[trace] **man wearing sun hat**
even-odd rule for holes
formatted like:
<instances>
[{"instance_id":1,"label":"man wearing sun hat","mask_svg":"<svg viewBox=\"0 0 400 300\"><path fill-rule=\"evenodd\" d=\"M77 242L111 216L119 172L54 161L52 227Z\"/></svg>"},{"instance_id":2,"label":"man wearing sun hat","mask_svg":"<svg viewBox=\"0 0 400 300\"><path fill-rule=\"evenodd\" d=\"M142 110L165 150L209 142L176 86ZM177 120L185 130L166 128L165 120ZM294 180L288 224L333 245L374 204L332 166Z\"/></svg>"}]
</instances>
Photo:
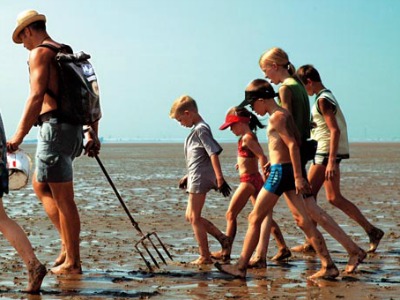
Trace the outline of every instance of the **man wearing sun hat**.
<instances>
[{"instance_id":1,"label":"man wearing sun hat","mask_svg":"<svg viewBox=\"0 0 400 300\"><path fill-rule=\"evenodd\" d=\"M33 126L37 125L39 129L35 173L33 177L33 187L37 196L42 203L46 212L60 234L61 242L61 251L51 271L56 274L76 274L81 273L80 251L79 247L80 219L74 199L73 178L73 159L81 154L83 147L83 129L81 125L68 124L57 118L57 97L59 90L57 68L55 58L56 52L49 48L37 46L44 44L50 44L58 48L64 46L51 38L46 29L46 17L34 10L25 10L18 15L16 27L12 35L13 42L21 44L29 51L30 92L20 122L14 135L7 143L8 152L16 151ZM87 135L86 138L93 139Z\"/></svg>"}]
</instances>

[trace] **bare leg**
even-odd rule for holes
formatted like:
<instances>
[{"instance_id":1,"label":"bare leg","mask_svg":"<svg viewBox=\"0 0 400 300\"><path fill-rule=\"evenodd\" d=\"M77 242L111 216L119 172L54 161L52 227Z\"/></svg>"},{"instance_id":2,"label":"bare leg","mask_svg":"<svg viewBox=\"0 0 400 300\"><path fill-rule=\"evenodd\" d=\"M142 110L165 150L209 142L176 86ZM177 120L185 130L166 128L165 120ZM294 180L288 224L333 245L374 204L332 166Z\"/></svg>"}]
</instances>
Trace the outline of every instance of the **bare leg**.
<instances>
[{"instance_id":1,"label":"bare leg","mask_svg":"<svg viewBox=\"0 0 400 300\"><path fill-rule=\"evenodd\" d=\"M358 265L358 264L362 262L366 256L366 252L359 247L343 230L334 220L334 219L318 206L316 202L312 196L304 200L307 212L311 218L324 228L331 236L335 239L345 248L348 253L350 257L348 264L345 270L348 273L354 272Z\"/></svg>"},{"instance_id":2,"label":"bare leg","mask_svg":"<svg viewBox=\"0 0 400 300\"><path fill-rule=\"evenodd\" d=\"M292 190L284 193L285 199L289 208L290 209L297 224L307 237L308 241L309 241L316 251L321 261L322 268L316 273L311 276L310 275L310 279L321 277L334 278L338 276L339 272L332 259L327 249L325 241L322 235L312 222L307 213L304 205L303 200L301 195L297 195L295 191Z\"/></svg>"},{"instance_id":3,"label":"bare leg","mask_svg":"<svg viewBox=\"0 0 400 300\"><path fill-rule=\"evenodd\" d=\"M186 212L186 220L190 222L197 242L199 247L199 251L200 257L191 263L196 265L203 264L212 264L211 255L209 249L208 241L207 236L207 226L212 227L205 219L201 217L201 212L204 205L205 204L206 194L196 194L190 193Z\"/></svg>"},{"instance_id":4,"label":"bare leg","mask_svg":"<svg viewBox=\"0 0 400 300\"><path fill-rule=\"evenodd\" d=\"M275 256L271 258L272 260L281 261L290 257L291 253L284 240L283 235L278 225L272 217L272 212L267 221L267 217L263 222L261 226L261 230L259 242L257 246L256 251L253 256L249 263L249 267L254 268L262 268L266 267L267 263L266 263L268 248L269 244L270 234L272 234L277 244L278 248L278 252ZM254 206L255 201L252 201Z\"/></svg>"},{"instance_id":5,"label":"bare leg","mask_svg":"<svg viewBox=\"0 0 400 300\"><path fill-rule=\"evenodd\" d=\"M308 180L310 183L312 189L312 193L314 196L314 200L317 201L317 196L320 190L324 183L325 179L325 167L322 165L311 165L308 175ZM311 246L310 242L306 240L303 244L292 247L291 250L294 252L308 253L307 254L315 253L315 249ZM313 224L317 225L316 223Z\"/></svg>"},{"instance_id":6,"label":"bare leg","mask_svg":"<svg viewBox=\"0 0 400 300\"><path fill-rule=\"evenodd\" d=\"M271 193L262 188L257 197L257 199L253 209L249 216L249 223L242 250L238 263L234 265L221 265L217 263L215 265L220 271L231 275L235 277L242 278L246 278L247 267L250 259L254 251L257 246L260 236L260 228L263 221L266 217L272 210L276 203L279 197L275 194Z\"/></svg>"},{"instance_id":7,"label":"bare leg","mask_svg":"<svg viewBox=\"0 0 400 300\"><path fill-rule=\"evenodd\" d=\"M226 229L226 236L229 237L230 247L226 247L220 251L212 253L212 257L216 259L221 259L224 261L228 261L230 258L232 245L236 235L237 229L237 217L244 207L247 204L248 200L255 191L253 185L248 183L240 183L240 184L232 196L230 204L226 213L227 226Z\"/></svg>"},{"instance_id":8,"label":"bare leg","mask_svg":"<svg viewBox=\"0 0 400 300\"><path fill-rule=\"evenodd\" d=\"M369 237L370 241L370 248L367 252L374 252L378 246L384 234L384 232L370 223L361 212L356 205L351 202L342 195L340 189L340 169L338 165L336 171L336 176L331 180L325 181L324 185L326 192L328 201L333 205L340 209L352 219L355 221L365 230Z\"/></svg>"},{"instance_id":9,"label":"bare leg","mask_svg":"<svg viewBox=\"0 0 400 300\"><path fill-rule=\"evenodd\" d=\"M4 209L2 200L0 197L0 230L13 247L15 248L19 255L23 260L28 270L28 285L25 291L29 293L37 293L40 289L43 279L47 272L45 266L41 264L34 253L32 246L30 242L22 228L14 221L9 218L6 213Z\"/></svg>"},{"instance_id":10,"label":"bare leg","mask_svg":"<svg viewBox=\"0 0 400 300\"><path fill-rule=\"evenodd\" d=\"M271 226L271 234L273 235L278 247L278 253L274 256L270 260L281 261L287 259L291 256L291 252L287 246L283 237L283 235L280 229L278 224L276 223L274 219L272 219Z\"/></svg>"},{"instance_id":11,"label":"bare leg","mask_svg":"<svg viewBox=\"0 0 400 300\"><path fill-rule=\"evenodd\" d=\"M34 174L32 184L33 182L33 187L36 194L38 198L41 202L44 208L46 213L53 224L59 233L61 240L61 248L59 256L56 259L53 265L55 267L61 265L65 260L66 256L65 245L63 237L62 238L59 216L59 211L51 193L50 187L46 184L40 183L36 180L36 174Z\"/></svg>"},{"instance_id":12,"label":"bare leg","mask_svg":"<svg viewBox=\"0 0 400 300\"><path fill-rule=\"evenodd\" d=\"M267 265L266 260L269 243L272 221L273 221L272 216L272 210L264 219L261 224L260 231L260 236L255 252L250 260L248 264L248 268L265 268Z\"/></svg>"},{"instance_id":13,"label":"bare leg","mask_svg":"<svg viewBox=\"0 0 400 300\"><path fill-rule=\"evenodd\" d=\"M60 230L61 234L60 235L66 251L64 262L56 267L52 268L51 272L55 274L79 274L82 272L81 268L79 242L80 228L80 220L78 211L74 199L73 182L53 183L42 183L36 181L34 185L35 192L41 200L43 199L47 206L45 211L52 213L53 219L51 219L53 223L57 223L55 215L56 215L55 211L54 204L58 211L58 217ZM51 203L49 194L55 202Z\"/></svg>"}]
</instances>

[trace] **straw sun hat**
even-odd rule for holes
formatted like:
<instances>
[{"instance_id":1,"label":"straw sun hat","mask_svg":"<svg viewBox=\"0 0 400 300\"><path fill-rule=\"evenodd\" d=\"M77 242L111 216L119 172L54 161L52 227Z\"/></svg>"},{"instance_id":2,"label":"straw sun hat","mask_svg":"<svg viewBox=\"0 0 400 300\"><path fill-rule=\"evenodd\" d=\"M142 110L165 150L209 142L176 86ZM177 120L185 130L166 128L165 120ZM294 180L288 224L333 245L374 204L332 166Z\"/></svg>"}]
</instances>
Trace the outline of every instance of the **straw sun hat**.
<instances>
[{"instance_id":1,"label":"straw sun hat","mask_svg":"<svg viewBox=\"0 0 400 300\"><path fill-rule=\"evenodd\" d=\"M19 37L20 32L25 28L31 24L37 21L42 21L46 22L46 18L45 15L41 14L34 10L28 10L21 12L17 17L17 22L16 27L13 33L12 38L15 43L20 44L22 43L22 41Z\"/></svg>"}]
</instances>

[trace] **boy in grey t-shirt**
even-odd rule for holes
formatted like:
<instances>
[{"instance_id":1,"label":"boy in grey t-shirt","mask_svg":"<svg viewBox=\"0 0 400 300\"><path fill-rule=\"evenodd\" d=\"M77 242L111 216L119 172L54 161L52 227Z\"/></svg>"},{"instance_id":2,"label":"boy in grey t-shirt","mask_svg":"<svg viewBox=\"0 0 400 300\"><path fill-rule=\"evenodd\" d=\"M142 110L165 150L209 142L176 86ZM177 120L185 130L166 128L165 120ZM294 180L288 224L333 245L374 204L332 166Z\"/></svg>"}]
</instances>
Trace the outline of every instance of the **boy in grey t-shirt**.
<instances>
[{"instance_id":1,"label":"boy in grey t-shirt","mask_svg":"<svg viewBox=\"0 0 400 300\"><path fill-rule=\"evenodd\" d=\"M207 192L212 189L216 189L222 193L225 197L229 195L231 190L229 186L225 181L223 176L218 155L222 152L222 148L213 137L210 128L203 120L198 112L197 105L194 99L189 96L185 95L176 99L173 104L170 111L170 117L177 120L184 127L193 128L185 141L184 148L186 164L189 173L180 180L179 187L186 190L189 194L188 203L185 217L191 224L197 241L199 246L200 257L191 263L196 265L207 264L212 264L211 254L209 250L207 235L208 233L215 237L220 243L223 249L231 248L230 239L225 235L212 223L200 215L205 202Z\"/></svg>"}]
</instances>

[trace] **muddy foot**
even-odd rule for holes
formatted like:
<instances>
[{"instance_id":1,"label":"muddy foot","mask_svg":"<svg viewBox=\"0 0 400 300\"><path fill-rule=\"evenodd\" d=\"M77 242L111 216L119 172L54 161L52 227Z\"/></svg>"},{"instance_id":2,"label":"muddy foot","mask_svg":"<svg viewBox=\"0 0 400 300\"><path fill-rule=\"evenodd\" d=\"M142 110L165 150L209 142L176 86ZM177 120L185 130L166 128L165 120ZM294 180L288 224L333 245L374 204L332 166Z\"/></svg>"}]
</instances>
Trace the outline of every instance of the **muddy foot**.
<instances>
[{"instance_id":1,"label":"muddy foot","mask_svg":"<svg viewBox=\"0 0 400 300\"><path fill-rule=\"evenodd\" d=\"M224 254L222 250L221 251L213 252L211 254L211 258L218 260L220 260L224 262L226 262L230 261L231 257L230 258L230 254Z\"/></svg>"},{"instance_id":2,"label":"muddy foot","mask_svg":"<svg viewBox=\"0 0 400 300\"><path fill-rule=\"evenodd\" d=\"M80 265L78 266L69 266L64 263L56 267L51 268L50 271L52 273L57 275L70 274L82 274L82 270Z\"/></svg>"},{"instance_id":3,"label":"muddy foot","mask_svg":"<svg viewBox=\"0 0 400 300\"><path fill-rule=\"evenodd\" d=\"M306 244L296 246L291 248L291 251L294 252L308 254L315 254L316 252L314 248L313 248L311 244L305 243Z\"/></svg>"},{"instance_id":4,"label":"muddy foot","mask_svg":"<svg viewBox=\"0 0 400 300\"><path fill-rule=\"evenodd\" d=\"M66 252L64 251L63 250L55 261L52 267L56 267L61 265L65 262L66 256Z\"/></svg>"},{"instance_id":5,"label":"muddy foot","mask_svg":"<svg viewBox=\"0 0 400 300\"><path fill-rule=\"evenodd\" d=\"M256 256L251 258L248 264L248 268L265 268L267 267L266 258L263 258L259 256Z\"/></svg>"},{"instance_id":6,"label":"muddy foot","mask_svg":"<svg viewBox=\"0 0 400 300\"><path fill-rule=\"evenodd\" d=\"M368 251L366 252L371 253L375 252L381 240L384 235L384 232L381 230L375 227L368 235L370 240L370 247Z\"/></svg>"},{"instance_id":7,"label":"muddy foot","mask_svg":"<svg viewBox=\"0 0 400 300\"><path fill-rule=\"evenodd\" d=\"M314 274L308 277L308 279L315 279L319 278L328 279L332 279L336 278L339 274L339 272L336 266L334 265L331 266L326 268L321 268L321 270Z\"/></svg>"},{"instance_id":8,"label":"muddy foot","mask_svg":"<svg viewBox=\"0 0 400 300\"><path fill-rule=\"evenodd\" d=\"M367 255L367 254L364 250L360 248L358 253L351 255L347 265L345 269L345 273L349 274L354 272L359 264L364 260Z\"/></svg>"},{"instance_id":9,"label":"muddy foot","mask_svg":"<svg viewBox=\"0 0 400 300\"><path fill-rule=\"evenodd\" d=\"M276 261L282 261L289 258L292 255L290 250L288 250L290 249L286 247L284 248L279 250L277 254L271 258L271 260Z\"/></svg>"},{"instance_id":10,"label":"muddy foot","mask_svg":"<svg viewBox=\"0 0 400 300\"><path fill-rule=\"evenodd\" d=\"M227 236L224 236L224 237L220 242L222 248L221 252L223 259L224 257L230 259L232 245L233 241L231 237Z\"/></svg>"},{"instance_id":11,"label":"muddy foot","mask_svg":"<svg viewBox=\"0 0 400 300\"><path fill-rule=\"evenodd\" d=\"M213 264L213 262L211 258L212 257L208 257L200 256L199 258L194 261L190 262L191 265L200 265Z\"/></svg>"},{"instance_id":12,"label":"muddy foot","mask_svg":"<svg viewBox=\"0 0 400 300\"><path fill-rule=\"evenodd\" d=\"M47 273L47 270L45 266L41 264L38 265L28 270L28 275L29 279L28 280L28 284L27 288L24 292L30 293L32 294L39 293L43 279Z\"/></svg>"},{"instance_id":13,"label":"muddy foot","mask_svg":"<svg viewBox=\"0 0 400 300\"><path fill-rule=\"evenodd\" d=\"M214 265L217 269L223 273L228 274L234 277L235 278L245 279L246 275L246 270L240 270L237 265L233 265L223 264L223 265L217 262Z\"/></svg>"}]
</instances>

